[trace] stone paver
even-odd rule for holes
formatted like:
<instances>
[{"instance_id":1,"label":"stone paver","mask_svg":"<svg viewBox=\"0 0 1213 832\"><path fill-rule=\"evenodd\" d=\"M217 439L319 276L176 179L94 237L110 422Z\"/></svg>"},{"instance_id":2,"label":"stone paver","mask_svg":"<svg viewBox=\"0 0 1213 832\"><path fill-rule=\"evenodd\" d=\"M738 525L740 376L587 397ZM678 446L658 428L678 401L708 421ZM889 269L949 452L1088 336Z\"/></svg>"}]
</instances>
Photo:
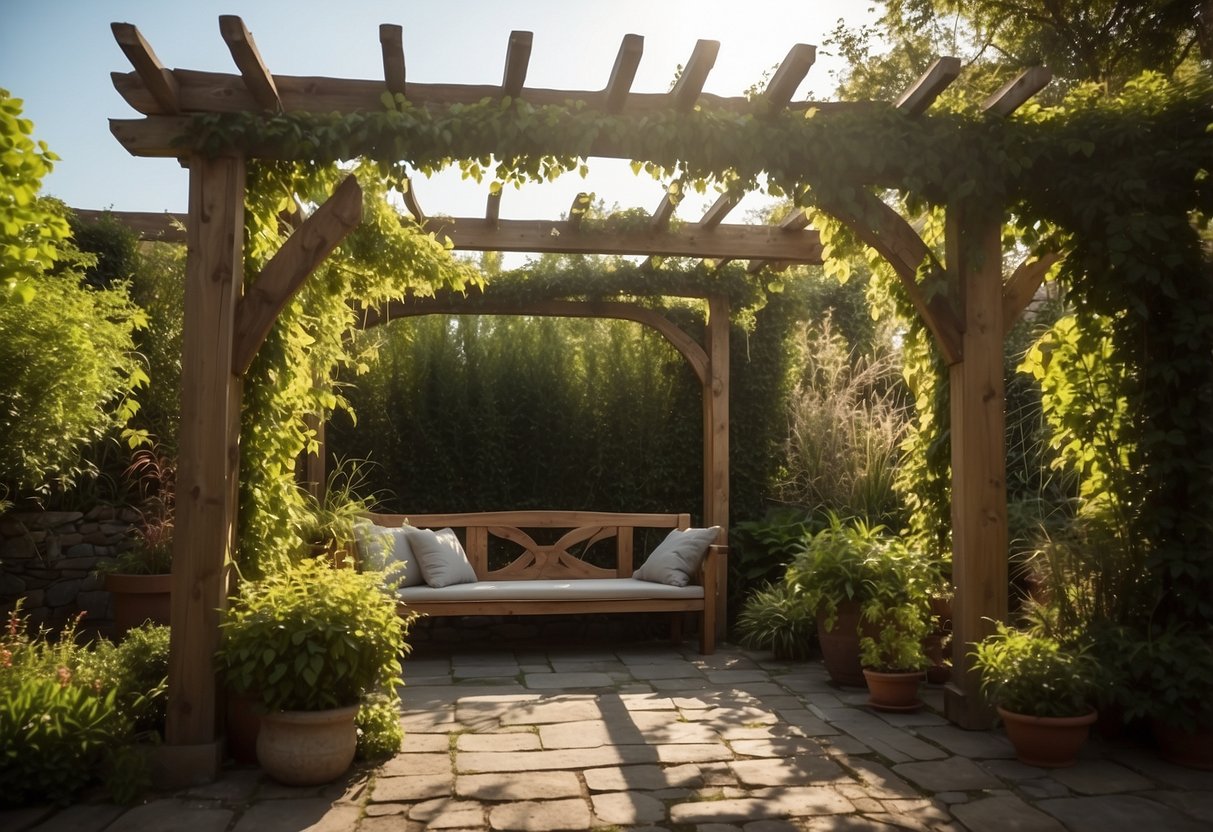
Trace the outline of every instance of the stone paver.
<instances>
[{"instance_id":1,"label":"stone paver","mask_svg":"<svg viewBox=\"0 0 1213 832\"><path fill-rule=\"evenodd\" d=\"M1003 784L997 779L968 759L960 757L953 757L945 760L924 762L903 763L893 767L894 772L928 791L965 790L1000 788Z\"/></svg>"},{"instance_id":2,"label":"stone paver","mask_svg":"<svg viewBox=\"0 0 1213 832\"><path fill-rule=\"evenodd\" d=\"M577 799L534 802L522 802L505 804L493 807L490 811L490 828L494 830L521 830L525 832L555 832L559 830L575 830L579 832L590 828L590 811L585 801Z\"/></svg>"},{"instance_id":3,"label":"stone paver","mask_svg":"<svg viewBox=\"0 0 1213 832\"><path fill-rule=\"evenodd\" d=\"M659 800L643 793L627 792L614 792L593 795L592 802L594 814L602 823L631 826L662 821L666 816L666 805Z\"/></svg>"},{"instance_id":4,"label":"stone paver","mask_svg":"<svg viewBox=\"0 0 1213 832\"><path fill-rule=\"evenodd\" d=\"M1213 828L1213 774L1162 763L1149 749L1092 739L1076 767L1056 771L1020 764L1000 731L961 731L941 719L942 690L923 688L927 709L912 715L869 711L864 690L831 686L820 664L780 662L723 644L715 656L699 657L691 647L634 644L615 648L489 649L407 661L401 724L407 731L399 753L327 787L291 788L274 783L254 767L235 768L214 783L154 796L133 809L97 802L0 812L0 828L8 832L278 832L391 832L586 829L606 825L641 832L693 827L698 832L888 832L896 828L928 832L1186 832Z\"/></svg>"},{"instance_id":5,"label":"stone paver","mask_svg":"<svg viewBox=\"0 0 1213 832\"><path fill-rule=\"evenodd\" d=\"M1053 771L1051 776L1074 792L1084 795L1102 795L1145 790L1153 787L1152 782L1127 768L1111 762L1100 760L1090 760L1081 765Z\"/></svg>"},{"instance_id":6,"label":"stone paver","mask_svg":"<svg viewBox=\"0 0 1213 832\"><path fill-rule=\"evenodd\" d=\"M673 788L699 788L705 785L703 776L698 766L691 764L674 766L642 765L591 769L584 772L585 781L590 791L618 791L631 790L654 791Z\"/></svg>"},{"instance_id":7,"label":"stone paver","mask_svg":"<svg viewBox=\"0 0 1213 832\"><path fill-rule=\"evenodd\" d=\"M1143 832L1147 830L1165 830L1169 832L1208 832L1208 826L1198 820L1186 817L1171 806L1134 795L1107 795L1095 797L1063 798L1039 801L1038 807L1061 821L1071 832Z\"/></svg>"},{"instance_id":8,"label":"stone paver","mask_svg":"<svg viewBox=\"0 0 1213 832\"><path fill-rule=\"evenodd\" d=\"M967 828L976 832L983 830L1010 829L1016 832L1065 832L1065 827L1053 817L1037 809L1015 796L1002 795L953 806L951 811Z\"/></svg>"},{"instance_id":9,"label":"stone paver","mask_svg":"<svg viewBox=\"0 0 1213 832\"><path fill-rule=\"evenodd\" d=\"M576 775L570 771L532 772L526 778L512 777L506 774L460 775L456 780L455 791L458 796L475 800L508 801L542 800L560 798L575 797L581 794L581 785Z\"/></svg>"},{"instance_id":10,"label":"stone paver","mask_svg":"<svg viewBox=\"0 0 1213 832\"><path fill-rule=\"evenodd\" d=\"M735 761L730 764L740 784L750 787L794 786L835 781L844 776L842 768L836 763L823 757L802 757L789 759L762 759Z\"/></svg>"}]
</instances>

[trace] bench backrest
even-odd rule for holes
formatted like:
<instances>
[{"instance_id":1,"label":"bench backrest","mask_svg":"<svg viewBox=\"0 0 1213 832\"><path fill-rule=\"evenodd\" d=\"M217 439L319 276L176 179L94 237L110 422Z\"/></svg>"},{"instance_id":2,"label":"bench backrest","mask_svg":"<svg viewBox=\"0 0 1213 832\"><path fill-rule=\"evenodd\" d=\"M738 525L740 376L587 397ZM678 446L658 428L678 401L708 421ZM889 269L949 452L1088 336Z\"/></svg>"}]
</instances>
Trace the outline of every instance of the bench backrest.
<instances>
[{"instance_id":1,"label":"bench backrest","mask_svg":"<svg viewBox=\"0 0 1213 832\"><path fill-rule=\"evenodd\" d=\"M581 511L540 511L536 510L446 514L369 514L370 520L381 526L398 527L406 523L414 527L431 529L452 528L463 540L466 554L479 580L516 580L632 577L635 529L685 529L690 527L690 514L637 514ZM585 561L569 550L583 551L594 544L612 538L615 542L615 569L604 568ZM507 541L520 551L512 561L498 569L489 569L490 537ZM540 529L563 533L551 544L538 544L530 533Z\"/></svg>"}]
</instances>

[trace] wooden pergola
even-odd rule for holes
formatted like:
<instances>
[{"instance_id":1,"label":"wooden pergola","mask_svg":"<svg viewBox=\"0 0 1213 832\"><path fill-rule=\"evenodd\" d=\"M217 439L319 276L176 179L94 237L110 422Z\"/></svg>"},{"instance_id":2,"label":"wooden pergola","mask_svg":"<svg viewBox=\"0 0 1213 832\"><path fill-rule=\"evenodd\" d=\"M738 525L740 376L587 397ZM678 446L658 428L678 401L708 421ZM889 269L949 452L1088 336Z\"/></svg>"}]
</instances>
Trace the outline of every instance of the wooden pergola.
<instances>
[{"instance_id":1,"label":"wooden pergola","mask_svg":"<svg viewBox=\"0 0 1213 832\"><path fill-rule=\"evenodd\" d=\"M266 148L244 147L214 159L185 149L193 115L205 113L380 112L385 89L431 110L506 96L539 105L580 101L593 110L621 114L714 108L759 117L781 109L890 106L912 116L924 113L960 72L957 58L940 58L909 90L889 105L791 102L792 95L815 61L814 46L793 46L757 100L721 97L701 92L720 48L716 41L699 40L674 88L665 93L643 93L630 90L644 48L641 36L626 35L602 90L545 90L525 85L532 33L511 33L500 85L424 85L406 80L401 26L380 26L384 76L373 81L272 75L240 17L222 16L219 29L239 72L228 74L165 68L133 24L113 23L113 34L135 71L112 74L114 87L144 117L111 121L111 131L133 156L177 157L190 171L189 212L180 218L188 245L184 321L182 413L173 566L173 600L167 741L173 779L185 782L214 777L221 751L213 656L219 639L219 613L226 603L237 513L240 420L244 375L277 316L309 275L361 220L361 191L352 177L292 232L284 246L246 287L242 254L246 160L275 158ZM946 693L947 716L962 727L985 728L991 722L967 653L1007 611L1007 518L1005 483L1003 336L1029 302L1055 258L1026 261L1003 283L1001 231L1005 208L977 198L946 206L946 254L941 264L909 223L878 197L858 188L859 200L820 204L890 262L950 366L953 511L954 681ZM747 260L751 271L780 264L821 262L821 244L800 210L776 226L723 223L740 196L722 195L698 221L670 227L678 198L667 193L645 230L607 231L580 227L585 197L580 194L565 220L500 220L500 189L489 193L484 217L427 219L411 187L406 206L423 228L443 234L460 250L627 254ZM703 386L704 523L729 526L729 305L724 296L707 293L708 321L702 345L652 309L622 302L581 303L555 299L520 305L478 308L481 313L618 317L654 327L686 357ZM1049 71L1035 67L990 96L982 109L994 117L1008 116L1049 82ZM366 323L403 315L468 312L457 303L413 299L373 312ZM124 214L149 237L181 238L167 215ZM925 291L916 275L925 262L934 262L942 291ZM627 158L619 147L599 141L592 156Z\"/></svg>"}]
</instances>

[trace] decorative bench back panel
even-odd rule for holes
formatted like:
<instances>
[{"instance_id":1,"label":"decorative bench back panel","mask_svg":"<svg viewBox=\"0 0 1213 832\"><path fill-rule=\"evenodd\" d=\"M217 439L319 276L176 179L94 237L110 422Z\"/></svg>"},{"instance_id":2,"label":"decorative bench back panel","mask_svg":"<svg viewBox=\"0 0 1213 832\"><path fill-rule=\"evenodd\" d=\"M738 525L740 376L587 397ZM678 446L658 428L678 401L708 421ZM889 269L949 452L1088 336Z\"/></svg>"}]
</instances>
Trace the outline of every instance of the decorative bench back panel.
<instances>
[{"instance_id":1,"label":"decorative bench back panel","mask_svg":"<svg viewBox=\"0 0 1213 832\"><path fill-rule=\"evenodd\" d=\"M380 526L397 527L405 524L428 529L452 528L463 540L468 558L478 578L484 580L572 579L630 577L634 569L634 530L639 529L685 529L690 527L690 514L633 514L575 511L504 511L480 513L393 515L371 513L370 518ZM581 557L594 545L615 538L614 569L592 564ZM490 538L495 546L506 541L516 556L501 568L490 569ZM563 533L554 542L541 544L534 539L538 530Z\"/></svg>"}]
</instances>

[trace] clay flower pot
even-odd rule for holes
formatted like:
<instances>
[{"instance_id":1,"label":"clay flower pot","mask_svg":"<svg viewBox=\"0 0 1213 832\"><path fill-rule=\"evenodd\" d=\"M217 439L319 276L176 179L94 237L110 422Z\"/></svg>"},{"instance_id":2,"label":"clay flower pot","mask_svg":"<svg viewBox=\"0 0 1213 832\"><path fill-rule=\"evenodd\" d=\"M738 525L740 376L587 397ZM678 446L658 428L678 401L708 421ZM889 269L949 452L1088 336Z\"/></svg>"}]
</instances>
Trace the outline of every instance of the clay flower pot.
<instances>
[{"instance_id":1,"label":"clay flower pot","mask_svg":"<svg viewBox=\"0 0 1213 832\"><path fill-rule=\"evenodd\" d=\"M1026 764L1041 767L1064 767L1074 765L1081 749L1088 738L1090 727L1098 717L1095 710L1081 716L1069 717L1040 717L1021 714L1006 710L1000 705L997 710L1016 753L1017 759Z\"/></svg>"},{"instance_id":2,"label":"clay flower pot","mask_svg":"<svg viewBox=\"0 0 1213 832\"><path fill-rule=\"evenodd\" d=\"M868 705L874 709L895 712L912 712L921 709L924 704L918 697L919 687L924 678L924 673L920 671L898 672L883 672L865 668L863 672L870 693Z\"/></svg>"},{"instance_id":3,"label":"clay flower pot","mask_svg":"<svg viewBox=\"0 0 1213 832\"><path fill-rule=\"evenodd\" d=\"M831 680L840 685L860 687L866 685L859 656L859 635L857 629L860 622L860 608L858 603L853 601L838 604L833 628L826 630L825 625L825 613L819 613L817 617L818 637L824 664Z\"/></svg>"},{"instance_id":4,"label":"clay flower pot","mask_svg":"<svg viewBox=\"0 0 1213 832\"><path fill-rule=\"evenodd\" d=\"M355 721L359 705L316 711L279 711L262 715L260 729L256 742L258 764L273 778L284 785L297 786L320 785L334 781L348 770L355 756L357 740Z\"/></svg>"},{"instance_id":5,"label":"clay flower pot","mask_svg":"<svg viewBox=\"0 0 1213 832\"><path fill-rule=\"evenodd\" d=\"M113 601L115 636L120 637L130 630L149 620L157 624L169 625L171 613L171 588L172 576L168 574L138 574L110 573L105 575L104 582L105 589L111 593Z\"/></svg>"}]
</instances>

